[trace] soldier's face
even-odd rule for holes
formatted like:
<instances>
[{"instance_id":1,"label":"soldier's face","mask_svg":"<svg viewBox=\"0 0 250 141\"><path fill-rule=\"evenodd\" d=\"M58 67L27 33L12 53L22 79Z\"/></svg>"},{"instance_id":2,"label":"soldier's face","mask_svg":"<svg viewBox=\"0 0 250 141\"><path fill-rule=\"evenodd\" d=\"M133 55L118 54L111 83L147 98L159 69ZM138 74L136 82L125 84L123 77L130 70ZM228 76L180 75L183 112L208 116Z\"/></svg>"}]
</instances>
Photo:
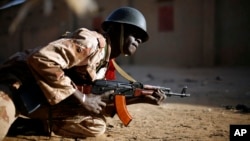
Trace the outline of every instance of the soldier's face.
<instances>
[{"instance_id":1,"label":"soldier's face","mask_svg":"<svg viewBox=\"0 0 250 141\"><path fill-rule=\"evenodd\" d=\"M142 43L141 36L141 35L135 27L129 25L125 25L124 28L122 36L120 31L119 33L119 28L121 31L121 25L117 24L118 25L113 25L113 28L111 28L112 30L110 31L111 37L111 47L113 47L111 51L111 58L115 58L122 54L128 56L130 56L134 54L138 48L141 43ZM119 38L123 38L123 40L121 43L121 39Z\"/></svg>"},{"instance_id":2,"label":"soldier's face","mask_svg":"<svg viewBox=\"0 0 250 141\"><path fill-rule=\"evenodd\" d=\"M139 46L141 44L142 40L134 34L127 34L129 35L125 35L123 49L124 54L129 55L129 56L134 54Z\"/></svg>"}]
</instances>

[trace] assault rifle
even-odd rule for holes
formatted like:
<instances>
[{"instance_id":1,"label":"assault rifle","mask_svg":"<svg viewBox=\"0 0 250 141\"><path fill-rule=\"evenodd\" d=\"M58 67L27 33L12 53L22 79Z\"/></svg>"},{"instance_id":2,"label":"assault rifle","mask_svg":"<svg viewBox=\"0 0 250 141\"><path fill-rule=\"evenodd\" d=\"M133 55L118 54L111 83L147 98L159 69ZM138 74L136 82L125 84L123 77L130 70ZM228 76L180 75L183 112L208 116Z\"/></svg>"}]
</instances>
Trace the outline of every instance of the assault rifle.
<instances>
[{"instance_id":1,"label":"assault rifle","mask_svg":"<svg viewBox=\"0 0 250 141\"><path fill-rule=\"evenodd\" d=\"M159 89L166 93L164 94L169 97L171 96L188 97L191 95L186 93L187 87L184 87L181 92L182 93L176 93L172 92L170 88L162 87L160 86L146 85L139 82L133 82L129 83L116 81L102 80L97 80L93 82L93 84L85 86L78 86L78 89L86 94L89 93L98 94L102 94L107 91L114 90L114 94L109 96L109 100L113 100L114 101L114 105L118 116L125 126L129 124L132 119L132 118L128 111L126 107L126 98L141 97L139 96L151 95L157 90Z\"/></svg>"}]
</instances>

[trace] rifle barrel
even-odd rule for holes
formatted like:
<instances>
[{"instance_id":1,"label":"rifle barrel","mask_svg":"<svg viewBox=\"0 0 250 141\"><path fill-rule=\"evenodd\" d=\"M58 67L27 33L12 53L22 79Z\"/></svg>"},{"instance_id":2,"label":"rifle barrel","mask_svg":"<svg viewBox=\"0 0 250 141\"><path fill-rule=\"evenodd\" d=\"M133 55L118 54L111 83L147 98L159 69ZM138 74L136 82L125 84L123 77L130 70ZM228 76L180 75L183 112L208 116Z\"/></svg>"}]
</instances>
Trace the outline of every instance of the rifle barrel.
<instances>
[{"instance_id":1,"label":"rifle barrel","mask_svg":"<svg viewBox=\"0 0 250 141\"><path fill-rule=\"evenodd\" d=\"M176 96L185 97L189 97L190 95L191 94L181 93L177 93L169 92L171 93L166 93L167 96Z\"/></svg>"}]
</instances>

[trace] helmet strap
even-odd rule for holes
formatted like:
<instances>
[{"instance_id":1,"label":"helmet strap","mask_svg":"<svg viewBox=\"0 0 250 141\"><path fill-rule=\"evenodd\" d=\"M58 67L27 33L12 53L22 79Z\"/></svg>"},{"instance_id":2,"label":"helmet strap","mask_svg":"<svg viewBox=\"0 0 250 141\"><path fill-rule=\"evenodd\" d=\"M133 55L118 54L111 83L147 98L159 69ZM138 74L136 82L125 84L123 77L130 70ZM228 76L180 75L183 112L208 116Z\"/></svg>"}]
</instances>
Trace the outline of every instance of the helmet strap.
<instances>
[{"instance_id":1,"label":"helmet strap","mask_svg":"<svg viewBox=\"0 0 250 141\"><path fill-rule=\"evenodd\" d=\"M120 50L121 54L126 55L124 56L128 56L124 53L123 46L124 48L124 26L125 25L121 24L120 37Z\"/></svg>"}]
</instances>

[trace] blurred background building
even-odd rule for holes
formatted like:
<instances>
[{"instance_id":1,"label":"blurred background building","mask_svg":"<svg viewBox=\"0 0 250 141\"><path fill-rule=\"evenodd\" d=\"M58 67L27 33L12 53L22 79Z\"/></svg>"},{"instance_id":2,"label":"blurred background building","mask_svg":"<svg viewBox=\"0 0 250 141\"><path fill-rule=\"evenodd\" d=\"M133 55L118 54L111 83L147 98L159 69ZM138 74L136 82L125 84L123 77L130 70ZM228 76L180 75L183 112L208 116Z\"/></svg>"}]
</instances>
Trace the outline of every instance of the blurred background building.
<instances>
[{"instance_id":1,"label":"blurred background building","mask_svg":"<svg viewBox=\"0 0 250 141\"><path fill-rule=\"evenodd\" d=\"M121 6L131 6L136 8L144 14L147 21L147 26L150 37L149 41L141 45L135 56L131 57L122 57L117 60L120 64L143 65L150 65L168 67L203 67L226 66L250 66L250 0L0 0L0 63L15 52L47 44L47 43L56 39L66 31L72 31L80 27L85 27L94 30L101 31L100 26L101 22L106 18L111 11Z\"/></svg>"}]
</instances>

